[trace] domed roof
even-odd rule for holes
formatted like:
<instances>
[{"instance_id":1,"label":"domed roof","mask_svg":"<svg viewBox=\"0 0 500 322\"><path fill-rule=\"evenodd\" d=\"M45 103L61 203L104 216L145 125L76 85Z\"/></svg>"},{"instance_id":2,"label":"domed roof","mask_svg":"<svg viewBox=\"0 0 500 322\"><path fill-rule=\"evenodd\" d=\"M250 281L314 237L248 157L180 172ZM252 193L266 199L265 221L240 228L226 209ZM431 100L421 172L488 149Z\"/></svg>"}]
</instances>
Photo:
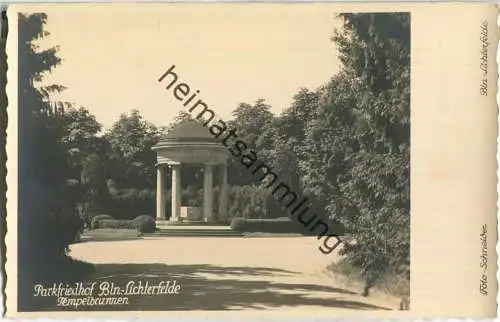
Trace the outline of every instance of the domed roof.
<instances>
[{"instance_id":1,"label":"domed roof","mask_svg":"<svg viewBox=\"0 0 500 322\"><path fill-rule=\"evenodd\" d=\"M208 127L203 126L200 122L193 120L194 121L189 121L178 124L169 131L163 139L163 140L182 139L206 139L208 138L213 139L212 135L209 131Z\"/></svg>"},{"instance_id":2,"label":"domed roof","mask_svg":"<svg viewBox=\"0 0 500 322\"><path fill-rule=\"evenodd\" d=\"M151 149L157 152L158 164L168 163L173 161L183 163L205 163L210 162L225 163L228 156L228 152L225 146L216 140L216 139L210 132L208 127L203 126L203 124L197 121L188 121L176 125L168 131L168 133Z\"/></svg>"}]
</instances>

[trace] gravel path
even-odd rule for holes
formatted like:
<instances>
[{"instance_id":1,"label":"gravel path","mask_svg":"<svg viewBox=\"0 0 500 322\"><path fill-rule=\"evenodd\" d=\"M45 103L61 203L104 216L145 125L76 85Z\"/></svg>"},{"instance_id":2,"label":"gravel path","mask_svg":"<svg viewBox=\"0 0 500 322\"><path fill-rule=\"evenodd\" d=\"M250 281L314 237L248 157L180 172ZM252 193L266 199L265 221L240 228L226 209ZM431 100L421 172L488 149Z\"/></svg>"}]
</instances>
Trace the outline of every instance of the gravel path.
<instances>
[{"instance_id":1,"label":"gravel path","mask_svg":"<svg viewBox=\"0 0 500 322\"><path fill-rule=\"evenodd\" d=\"M370 297L366 298L359 295L359 285L347 285L343 279L325 271L327 265L338 260L337 254L324 255L318 249L320 241L313 237L227 238L207 237L203 238L183 237L153 237L136 240L100 242L88 242L72 245L71 256L78 259L97 264L94 279L101 281L111 281L123 285L130 281L148 281L152 283L160 281L174 281L181 286L178 295L143 296L131 297L128 310L178 310L182 311L207 310L330 310L334 313L344 310L393 310L398 308L398 299L374 292Z\"/></svg>"}]
</instances>

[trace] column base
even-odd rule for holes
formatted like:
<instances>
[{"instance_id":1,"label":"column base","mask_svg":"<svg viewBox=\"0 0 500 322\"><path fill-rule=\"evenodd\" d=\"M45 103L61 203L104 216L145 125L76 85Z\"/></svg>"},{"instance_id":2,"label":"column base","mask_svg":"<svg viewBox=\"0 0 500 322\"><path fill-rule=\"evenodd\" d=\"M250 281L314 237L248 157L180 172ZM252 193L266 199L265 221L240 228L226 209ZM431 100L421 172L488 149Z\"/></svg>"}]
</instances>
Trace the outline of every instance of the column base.
<instances>
[{"instance_id":1,"label":"column base","mask_svg":"<svg viewBox=\"0 0 500 322\"><path fill-rule=\"evenodd\" d=\"M158 217L155 221L157 228L167 227L173 225L180 224L183 222L180 220L162 219L158 219Z\"/></svg>"},{"instance_id":2,"label":"column base","mask_svg":"<svg viewBox=\"0 0 500 322\"><path fill-rule=\"evenodd\" d=\"M161 230L160 229L165 227L169 225L168 224L169 221L163 218L157 218L155 221L155 225L157 230Z\"/></svg>"},{"instance_id":3,"label":"column base","mask_svg":"<svg viewBox=\"0 0 500 322\"><path fill-rule=\"evenodd\" d=\"M212 217L213 218L205 218L204 217L203 222L207 223L211 223L213 224L217 223L217 220L216 219Z\"/></svg>"}]
</instances>

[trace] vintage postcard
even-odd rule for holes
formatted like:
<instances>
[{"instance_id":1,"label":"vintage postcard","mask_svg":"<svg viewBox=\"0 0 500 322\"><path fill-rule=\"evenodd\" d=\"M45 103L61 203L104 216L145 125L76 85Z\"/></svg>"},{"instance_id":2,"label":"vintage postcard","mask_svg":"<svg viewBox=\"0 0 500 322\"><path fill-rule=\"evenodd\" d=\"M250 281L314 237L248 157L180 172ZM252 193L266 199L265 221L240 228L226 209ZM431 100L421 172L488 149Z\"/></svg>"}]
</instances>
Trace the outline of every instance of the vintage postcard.
<instances>
[{"instance_id":1,"label":"vintage postcard","mask_svg":"<svg viewBox=\"0 0 500 322\"><path fill-rule=\"evenodd\" d=\"M10 5L7 10L8 32L3 59L8 65L7 75L2 74L8 97L7 154L6 313L6 317L129 317L172 317L217 316L237 319L267 317L279 319L347 316L437 318L485 318L497 316L497 278L497 83L498 9L492 4L441 4L215 3L123 4Z\"/></svg>"}]
</instances>

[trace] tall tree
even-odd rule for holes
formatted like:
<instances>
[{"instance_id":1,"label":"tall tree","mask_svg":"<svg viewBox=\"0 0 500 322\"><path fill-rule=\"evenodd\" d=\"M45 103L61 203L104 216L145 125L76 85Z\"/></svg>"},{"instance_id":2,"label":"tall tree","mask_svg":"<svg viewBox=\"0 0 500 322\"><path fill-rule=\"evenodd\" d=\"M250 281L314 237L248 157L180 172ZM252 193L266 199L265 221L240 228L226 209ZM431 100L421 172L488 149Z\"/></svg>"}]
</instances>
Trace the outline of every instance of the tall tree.
<instances>
[{"instance_id":1,"label":"tall tree","mask_svg":"<svg viewBox=\"0 0 500 322\"><path fill-rule=\"evenodd\" d=\"M54 104L50 102L50 94L65 89L60 85L42 85L43 77L62 62L57 55L57 48L41 50L36 41L50 34L43 29L48 17L43 12L29 15L19 14L18 18L19 32L18 52L19 56L18 77L19 94L18 98L19 112L19 206L18 210L19 232L19 248L20 274L30 274L36 272L29 269L34 266L28 263L49 263L66 256L69 244L73 242L82 228L82 224L72 205L67 203L67 180L70 171L66 157L68 152L62 140L63 126L56 115L64 104Z\"/></svg>"},{"instance_id":2,"label":"tall tree","mask_svg":"<svg viewBox=\"0 0 500 322\"><path fill-rule=\"evenodd\" d=\"M77 206L80 216L88 225L93 214L101 212L105 210L108 197L107 184L107 173L108 169L107 154L109 150L109 144L104 138L99 136L102 126L90 112L83 107L78 108L68 107L63 113L55 114L63 129L61 139L67 151L66 161L69 167L69 171L67 180L68 184L68 193L72 194L70 201Z\"/></svg>"},{"instance_id":3,"label":"tall tree","mask_svg":"<svg viewBox=\"0 0 500 322\"><path fill-rule=\"evenodd\" d=\"M348 243L343 250L351 264L361 268L366 278L365 296L380 275L389 271L406 274L409 279L409 248L410 198L409 194L410 98L410 14L400 13L368 14L340 14L345 26L334 34L333 40L337 45L343 68L332 80L323 92L317 120L311 123L307 132L305 151L310 157L309 162L302 162L301 167L305 174L304 183L315 195L326 204L326 210L339 218L354 235L357 243Z\"/></svg>"},{"instance_id":4,"label":"tall tree","mask_svg":"<svg viewBox=\"0 0 500 322\"><path fill-rule=\"evenodd\" d=\"M364 95L358 100L354 135L358 143L358 148L351 156L352 166L349 172L349 179L343 183L342 189L350 198L349 205L355 214L351 218L351 228L358 232L358 244L345 248L352 263L362 267L367 278L365 294L381 274L389 270L401 271L409 277L410 205L410 15L406 13L395 13L391 14L347 14L342 16L345 20L344 32L336 35L334 39L339 45L339 50L347 71L356 77L362 85Z\"/></svg>"},{"instance_id":5,"label":"tall tree","mask_svg":"<svg viewBox=\"0 0 500 322\"><path fill-rule=\"evenodd\" d=\"M127 114L122 114L119 120L106 132L105 138L109 143L109 164L108 173L110 193L114 201L111 207L114 216L133 217L143 214L154 215L154 198L156 179L154 170L156 162L156 154L151 148L158 142L164 130L144 120L139 111L134 110Z\"/></svg>"},{"instance_id":6,"label":"tall tree","mask_svg":"<svg viewBox=\"0 0 500 322\"><path fill-rule=\"evenodd\" d=\"M294 96L291 106L284 110L279 116L275 117L271 126L267 127L267 132L263 136L271 139L273 143L266 147L268 150L263 151L270 165L280 176L280 180L287 183L295 191L299 191L301 187L301 173L298 164L303 157L307 158L303 150L307 127L310 122L315 119L318 111L319 93L303 88Z\"/></svg>"},{"instance_id":7,"label":"tall tree","mask_svg":"<svg viewBox=\"0 0 500 322\"><path fill-rule=\"evenodd\" d=\"M274 114L270 111L271 106L266 103L264 99L258 99L253 105L245 103L241 103L232 113L233 119L228 122L228 127L235 130L239 139L245 142L249 150L254 150L259 159L264 159L265 155L264 151L269 149L271 142L268 129L272 124L274 119ZM247 170L240 162L240 158L235 158L231 157L229 161L228 172L228 177L230 185L245 185L255 183L256 177L251 175ZM229 143L234 144L234 141Z\"/></svg>"},{"instance_id":8,"label":"tall tree","mask_svg":"<svg viewBox=\"0 0 500 322\"><path fill-rule=\"evenodd\" d=\"M155 174L153 170L156 162L156 154L151 148L157 143L160 138L162 133L160 129L143 119L138 110L133 110L128 114L122 114L118 120L104 136L110 144L110 161L113 165L111 172L111 178L118 186L129 187L154 187L155 181Z\"/></svg>"},{"instance_id":9,"label":"tall tree","mask_svg":"<svg viewBox=\"0 0 500 322\"><path fill-rule=\"evenodd\" d=\"M182 123L194 121L196 121L196 120L192 115L192 114L183 110L181 110L176 116L174 119L164 130L165 131L169 130L178 125Z\"/></svg>"}]
</instances>

